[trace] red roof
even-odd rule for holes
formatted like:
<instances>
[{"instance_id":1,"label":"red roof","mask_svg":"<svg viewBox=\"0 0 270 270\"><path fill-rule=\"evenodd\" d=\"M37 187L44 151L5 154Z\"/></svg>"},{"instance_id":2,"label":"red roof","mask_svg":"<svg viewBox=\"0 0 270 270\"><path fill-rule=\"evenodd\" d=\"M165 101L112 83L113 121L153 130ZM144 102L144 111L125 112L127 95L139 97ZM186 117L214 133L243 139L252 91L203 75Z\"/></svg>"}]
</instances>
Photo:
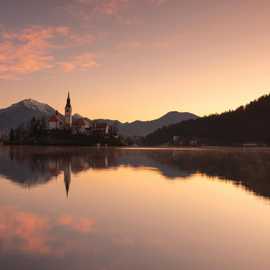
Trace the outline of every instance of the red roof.
<instances>
[{"instance_id":1,"label":"red roof","mask_svg":"<svg viewBox=\"0 0 270 270\"><path fill-rule=\"evenodd\" d=\"M83 118L79 118L81 119L78 119L74 121L73 122L73 126L80 127L82 127L86 125L85 120Z\"/></svg>"},{"instance_id":2,"label":"red roof","mask_svg":"<svg viewBox=\"0 0 270 270\"><path fill-rule=\"evenodd\" d=\"M50 122L56 122L60 121L57 117L56 115L52 115L48 120Z\"/></svg>"},{"instance_id":3,"label":"red roof","mask_svg":"<svg viewBox=\"0 0 270 270\"><path fill-rule=\"evenodd\" d=\"M57 113L59 112L57 110L54 115L53 115L47 120L50 122L57 122L62 121L61 118L61 114Z\"/></svg>"}]
</instances>

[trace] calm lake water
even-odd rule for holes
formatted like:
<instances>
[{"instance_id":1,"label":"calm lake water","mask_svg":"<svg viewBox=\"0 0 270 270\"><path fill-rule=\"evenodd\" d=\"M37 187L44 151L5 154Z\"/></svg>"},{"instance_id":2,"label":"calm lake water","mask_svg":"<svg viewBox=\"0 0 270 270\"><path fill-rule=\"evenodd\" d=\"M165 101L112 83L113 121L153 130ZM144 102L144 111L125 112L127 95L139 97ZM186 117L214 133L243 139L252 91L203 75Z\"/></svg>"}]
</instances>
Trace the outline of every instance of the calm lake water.
<instances>
[{"instance_id":1,"label":"calm lake water","mask_svg":"<svg viewBox=\"0 0 270 270\"><path fill-rule=\"evenodd\" d=\"M68 269L85 270L138 270L177 270L181 269L204 270L266 270L270 269L269 251L270 245L270 150L242 149L177 149L150 150L142 149L42 148L34 147L0 147L0 269L57 270Z\"/></svg>"}]
</instances>

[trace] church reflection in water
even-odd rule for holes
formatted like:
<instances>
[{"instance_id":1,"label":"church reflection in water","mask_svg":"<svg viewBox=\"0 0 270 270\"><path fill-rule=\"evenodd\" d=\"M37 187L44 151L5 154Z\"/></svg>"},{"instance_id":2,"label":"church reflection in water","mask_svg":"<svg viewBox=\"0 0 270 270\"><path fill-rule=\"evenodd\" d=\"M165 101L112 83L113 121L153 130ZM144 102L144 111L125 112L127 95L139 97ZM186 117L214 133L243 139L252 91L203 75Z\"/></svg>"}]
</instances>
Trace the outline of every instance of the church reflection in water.
<instances>
[{"instance_id":1,"label":"church reflection in water","mask_svg":"<svg viewBox=\"0 0 270 270\"><path fill-rule=\"evenodd\" d=\"M169 180L188 180L190 176L198 173L232 182L243 187L259 196L270 198L270 154L269 150L261 150L251 149L247 150L239 149L217 149L187 150L183 151L175 150L117 149L103 148L99 149L95 148L58 148L50 147L46 148L34 147L0 147L0 175L24 187L30 187L46 183L63 174L66 193L68 197L71 188L72 176L83 171L91 170L106 170L123 166L154 169Z\"/></svg>"},{"instance_id":2,"label":"church reflection in water","mask_svg":"<svg viewBox=\"0 0 270 270\"><path fill-rule=\"evenodd\" d=\"M66 194L68 198L68 196L71 182L71 163L70 161L64 169L64 181L66 190Z\"/></svg>"},{"instance_id":3,"label":"church reflection in water","mask_svg":"<svg viewBox=\"0 0 270 270\"><path fill-rule=\"evenodd\" d=\"M112 167L117 167L116 157L114 152L94 149L88 150L90 149L70 148L44 148L22 147L4 147L0 149L0 174L5 177L22 186L30 188L40 184L44 184L57 177L63 175L66 193L67 197L68 197L69 192L72 179L72 175L85 171L91 168L97 170L106 169Z\"/></svg>"}]
</instances>

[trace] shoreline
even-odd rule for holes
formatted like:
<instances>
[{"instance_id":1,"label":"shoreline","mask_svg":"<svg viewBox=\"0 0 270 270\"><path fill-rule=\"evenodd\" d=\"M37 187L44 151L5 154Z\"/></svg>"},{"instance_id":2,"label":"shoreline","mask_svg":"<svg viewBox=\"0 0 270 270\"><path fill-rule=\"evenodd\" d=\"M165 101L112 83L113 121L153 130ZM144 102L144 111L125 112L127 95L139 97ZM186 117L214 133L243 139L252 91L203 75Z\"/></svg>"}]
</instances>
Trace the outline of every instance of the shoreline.
<instances>
[{"instance_id":1,"label":"shoreline","mask_svg":"<svg viewBox=\"0 0 270 270\"><path fill-rule=\"evenodd\" d=\"M150 150L163 151L209 151L220 150L218 151L227 150L241 150L243 151L250 150L254 151L259 150L263 150L270 151L270 146L254 146L250 147L244 146L200 146L196 147L183 146L179 147L171 146L124 146L102 145L63 145L49 144L51 145L37 144L10 144L0 143L0 147L4 147L27 148L38 148L69 149L78 149L82 148L87 149L85 148L94 149L102 149L100 150L109 149L137 150L144 151Z\"/></svg>"}]
</instances>

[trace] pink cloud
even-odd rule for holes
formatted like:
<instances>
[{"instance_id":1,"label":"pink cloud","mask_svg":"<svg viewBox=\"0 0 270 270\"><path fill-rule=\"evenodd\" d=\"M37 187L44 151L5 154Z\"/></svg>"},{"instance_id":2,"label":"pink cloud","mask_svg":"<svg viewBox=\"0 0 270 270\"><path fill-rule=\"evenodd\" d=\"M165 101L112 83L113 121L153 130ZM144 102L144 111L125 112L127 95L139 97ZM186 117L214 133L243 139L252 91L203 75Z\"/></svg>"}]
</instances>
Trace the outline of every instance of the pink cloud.
<instances>
[{"instance_id":1,"label":"pink cloud","mask_svg":"<svg viewBox=\"0 0 270 270\"><path fill-rule=\"evenodd\" d=\"M80 20L84 20L88 21L89 19L94 18L101 15L104 16L109 16L111 17L119 15L119 14L127 5L130 1L131 0L74 0L71 2L64 6L64 9L71 15L79 19Z\"/></svg>"},{"instance_id":2,"label":"pink cloud","mask_svg":"<svg viewBox=\"0 0 270 270\"><path fill-rule=\"evenodd\" d=\"M153 41L135 41L137 40L131 41L133 40L120 43L116 46L116 49L121 50L129 50L148 49L164 49L169 48L172 43L172 41L159 39L161 40Z\"/></svg>"},{"instance_id":3,"label":"pink cloud","mask_svg":"<svg viewBox=\"0 0 270 270\"><path fill-rule=\"evenodd\" d=\"M24 75L38 71L51 68L54 57L49 50L52 45L50 40L58 36L66 36L68 29L63 27L49 28L34 27L32 28L28 28L18 33L10 32L3 32L2 37L3 42L0 45L0 79L9 79L16 78L21 75Z\"/></svg>"},{"instance_id":4,"label":"pink cloud","mask_svg":"<svg viewBox=\"0 0 270 270\"><path fill-rule=\"evenodd\" d=\"M100 5L96 8L102 13L108 15L114 15L118 13L123 8L126 3L128 3L128 0L108 0L104 1L100 1Z\"/></svg>"},{"instance_id":5,"label":"pink cloud","mask_svg":"<svg viewBox=\"0 0 270 270\"><path fill-rule=\"evenodd\" d=\"M98 67L98 65L97 60L95 55L91 53L84 53L80 55L78 55L65 61L59 63L60 67L66 72L70 72L76 69L81 70L86 70Z\"/></svg>"},{"instance_id":6,"label":"pink cloud","mask_svg":"<svg viewBox=\"0 0 270 270\"><path fill-rule=\"evenodd\" d=\"M72 14L78 15L82 18L88 19L90 17L94 14L97 13L110 16L114 16L117 15L124 9L135 4L136 4L137 0L73 0L72 4L67 5L67 10ZM147 4L159 6L169 1L170 0L141 0L139 4L142 5Z\"/></svg>"},{"instance_id":7,"label":"pink cloud","mask_svg":"<svg viewBox=\"0 0 270 270\"><path fill-rule=\"evenodd\" d=\"M30 27L17 32L4 32L0 33L0 59L0 79L17 79L22 76L43 70L50 69L56 67L58 62L53 51L70 47L88 45L94 42L95 38L91 34L81 35L72 32L70 28L66 27L43 27L37 26L35 27Z\"/></svg>"}]
</instances>

